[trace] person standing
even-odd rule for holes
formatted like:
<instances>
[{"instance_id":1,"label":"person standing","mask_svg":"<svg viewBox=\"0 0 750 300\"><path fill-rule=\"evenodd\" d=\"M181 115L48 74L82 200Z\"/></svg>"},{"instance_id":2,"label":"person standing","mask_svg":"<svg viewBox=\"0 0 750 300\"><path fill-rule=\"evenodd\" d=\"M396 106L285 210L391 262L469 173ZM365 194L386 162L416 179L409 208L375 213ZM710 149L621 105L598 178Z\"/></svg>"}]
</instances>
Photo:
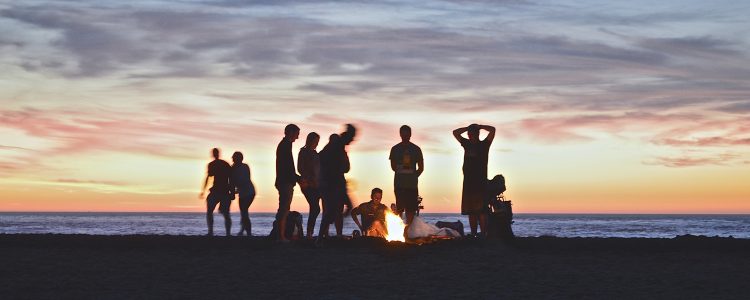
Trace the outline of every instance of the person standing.
<instances>
[{"instance_id":1,"label":"person standing","mask_svg":"<svg viewBox=\"0 0 750 300\"><path fill-rule=\"evenodd\" d=\"M213 236L213 222L214 224L213 213L218 203L219 205L219 212L223 215L225 223L226 235L230 237L231 223L231 219L229 213L230 206L233 194L231 193L229 179L231 171L230 165L225 161L220 158L220 150L217 148L212 148L212 155L214 160L209 163L207 167L207 174L199 197L203 199L208 183L209 177L213 177L213 183L206 198L207 212L206 216L209 236Z\"/></svg>"},{"instance_id":2,"label":"person standing","mask_svg":"<svg viewBox=\"0 0 750 300\"><path fill-rule=\"evenodd\" d=\"M404 125L400 127L399 133L402 141L391 148L389 157L391 168L394 172L394 191L396 199L397 214L406 213L407 224L411 224L418 208L418 178L424 170L424 165L422 152L420 147L410 142L411 134L411 127Z\"/></svg>"},{"instance_id":3,"label":"person standing","mask_svg":"<svg viewBox=\"0 0 750 300\"><path fill-rule=\"evenodd\" d=\"M284 130L284 136L277 146L276 155L276 173L275 186L279 194L279 207L275 219L277 223L279 235L278 238L279 241L288 241L285 235L286 219L290 210L293 195L294 187L299 179L299 175L297 175L292 154L292 144L299 136L300 128L293 124L288 124Z\"/></svg>"},{"instance_id":4,"label":"person standing","mask_svg":"<svg viewBox=\"0 0 750 300\"><path fill-rule=\"evenodd\" d=\"M320 173L320 160L319 155L316 149L319 143L320 137L317 133L312 132L307 135L305 146L300 149L298 156L298 169L300 176L300 187L309 205L309 213L307 225L307 238L311 239L313 235L316 220L321 211L320 204L320 193L319 189Z\"/></svg>"},{"instance_id":5,"label":"person standing","mask_svg":"<svg viewBox=\"0 0 750 300\"><path fill-rule=\"evenodd\" d=\"M328 235L328 231L330 224L335 224L337 235L342 237L343 225L343 217L342 212L345 204L348 200L346 182L344 174L350 170L350 164L345 147L353 141L356 131L355 126L348 124L345 132L340 135L336 134L332 134L327 145L321 150L320 155L321 174L320 189L323 202L323 214L318 239L322 238Z\"/></svg>"},{"instance_id":6,"label":"person standing","mask_svg":"<svg viewBox=\"0 0 750 300\"><path fill-rule=\"evenodd\" d=\"M487 207L485 199L486 195L488 155L490 147L495 135L495 128L488 125L471 124L467 127L458 128L453 131L454 136L464 149L464 157L462 170L464 175L463 182L461 211L463 215L468 215L472 235L477 235L477 221L481 229L482 235L486 234ZM483 140L479 140L480 130L484 130L488 131L488 136ZM467 132L468 139L462 137L463 132Z\"/></svg>"},{"instance_id":7,"label":"person standing","mask_svg":"<svg viewBox=\"0 0 750 300\"><path fill-rule=\"evenodd\" d=\"M232 193L236 193L239 197L239 207L241 215L241 228L238 234L240 236L244 234L252 236L251 223L248 210L255 197L256 193L254 186L251 179L251 174L249 166L243 162L244 157L241 152L238 151L233 154L232 159L233 160L232 171L230 179L231 189Z\"/></svg>"}]
</instances>

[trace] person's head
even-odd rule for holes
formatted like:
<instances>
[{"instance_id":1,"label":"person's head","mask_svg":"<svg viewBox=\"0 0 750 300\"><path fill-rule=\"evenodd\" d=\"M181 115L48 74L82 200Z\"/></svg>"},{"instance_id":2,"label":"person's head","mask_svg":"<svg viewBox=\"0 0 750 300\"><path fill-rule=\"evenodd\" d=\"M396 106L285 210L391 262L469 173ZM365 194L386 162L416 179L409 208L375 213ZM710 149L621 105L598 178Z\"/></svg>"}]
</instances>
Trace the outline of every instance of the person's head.
<instances>
[{"instance_id":1,"label":"person's head","mask_svg":"<svg viewBox=\"0 0 750 300\"><path fill-rule=\"evenodd\" d=\"M371 200L377 204L380 204L382 200L382 196L383 192L382 189L375 187L377 188L373 188L371 192Z\"/></svg>"},{"instance_id":2,"label":"person's head","mask_svg":"<svg viewBox=\"0 0 750 300\"><path fill-rule=\"evenodd\" d=\"M320 138L320 137L316 132L311 132L307 135L306 140L305 147L309 149L315 150L319 142Z\"/></svg>"},{"instance_id":3,"label":"person's head","mask_svg":"<svg viewBox=\"0 0 750 300\"><path fill-rule=\"evenodd\" d=\"M336 141L341 138L340 137L339 135L334 133L329 136L329 143L332 142Z\"/></svg>"},{"instance_id":4,"label":"person's head","mask_svg":"<svg viewBox=\"0 0 750 300\"><path fill-rule=\"evenodd\" d=\"M217 148L213 148L212 151L212 157L215 159L219 159L220 154L220 150Z\"/></svg>"},{"instance_id":5,"label":"person's head","mask_svg":"<svg viewBox=\"0 0 750 300\"><path fill-rule=\"evenodd\" d=\"M239 164L243 162L244 157L242 153L238 151L237 151L232 154L232 159L234 163L235 164Z\"/></svg>"},{"instance_id":6,"label":"person's head","mask_svg":"<svg viewBox=\"0 0 750 300\"><path fill-rule=\"evenodd\" d=\"M285 136L289 141L294 142L299 136L300 128L294 124L289 124L285 127L284 132Z\"/></svg>"},{"instance_id":7,"label":"person's head","mask_svg":"<svg viewBox=\"0 0 750 300\"><path fill-rule=\"evenodd\" d=\"M403 142L407 142L410 140L411 136L411 129L410 127L406 125L402 125L399 130L400 136Z\"/></svg>"},{"instance_id":8,"label":"person's head","mask_svg":"<svg viewBox=\"0 0 750 300\"><path fill-rule=\"evenodd\" d=\"M477 124L472 124L467 127L467 133L470 141L478 141L479 139L479 130L480 132L479 125Z\"/></svg>"}]
</instances>

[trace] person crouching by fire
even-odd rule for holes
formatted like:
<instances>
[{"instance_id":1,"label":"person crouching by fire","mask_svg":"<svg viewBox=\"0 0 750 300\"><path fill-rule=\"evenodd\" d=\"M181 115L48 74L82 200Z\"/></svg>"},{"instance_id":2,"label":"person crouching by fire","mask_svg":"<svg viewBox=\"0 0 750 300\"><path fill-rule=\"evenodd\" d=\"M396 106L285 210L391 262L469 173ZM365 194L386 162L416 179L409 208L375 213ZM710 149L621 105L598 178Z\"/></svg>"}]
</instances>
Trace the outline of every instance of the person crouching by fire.
<instances>
[{"instance_id":1,"label":"person crouching by fire","mask_svg":"<svg viewBox=\"0 0 750 300\"><path fill-rule=\"evenodd\" d=\"M385 237L387 234L387 229L385 225L385 212L388 208L383 204L381 203L383 191L379 188L374 188L371 192L371 201L363 203L351 211L351 216L354 221L361 231L365 236L380 237ZM357 215L361 215L362 222L358 219Z\"/></svg>"}]
</instances>

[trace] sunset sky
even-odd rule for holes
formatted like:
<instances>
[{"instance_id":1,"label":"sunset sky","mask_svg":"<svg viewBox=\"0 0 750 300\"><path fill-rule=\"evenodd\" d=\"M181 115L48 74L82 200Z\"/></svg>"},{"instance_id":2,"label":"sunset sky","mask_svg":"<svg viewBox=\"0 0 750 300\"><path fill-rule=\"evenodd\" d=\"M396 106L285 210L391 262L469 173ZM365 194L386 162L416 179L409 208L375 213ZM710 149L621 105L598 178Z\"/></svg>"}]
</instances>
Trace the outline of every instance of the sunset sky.
<instances>
[{"instance_id":1,"label":"sunset sky","mask_svg":"<svg viewBox=\"0 0 750 300\"><path fill-rule=\"evenodd\" d=\"M489 175L504 174L516 213L750 213L750 2L740 1L284 1L225 1L0 1L0 211L204 211L205 204L198 196L212 147L219 147L225 160L237 149L244 153L258 192L250 212L275 211L278 201L274 184L274 151L287 123L295 123L303 130L293 149L295 159L307 133L315 131L325 138L352 122L361 130L349 150L353 170L348 174L353 198L366 202L371 187L384 188L384 203L395 202L387 151L399 141L398 129L403 123L413 127L413 141L423 149L426 170L419 182L427 212L460 212L462 149L450 132L474 122L498 127L490 154ZM297 188L292 208L307 213L307 204Z\"/></svg>"}]
</instances>

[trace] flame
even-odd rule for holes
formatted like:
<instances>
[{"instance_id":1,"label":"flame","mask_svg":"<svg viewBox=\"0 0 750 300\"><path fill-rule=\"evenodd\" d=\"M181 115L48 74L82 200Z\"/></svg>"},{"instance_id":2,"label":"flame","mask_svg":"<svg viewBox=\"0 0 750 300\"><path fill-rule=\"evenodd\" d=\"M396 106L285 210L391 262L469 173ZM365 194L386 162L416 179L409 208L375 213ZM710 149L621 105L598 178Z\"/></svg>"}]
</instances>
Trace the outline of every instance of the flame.
<instances>
[{"instance_id":1,"label":"flame","mask_svg":"<svg viewBox=\"0 0 750 300\"><path fill-rule=\"evenodd\" d=\"M403 221L399 216L395 214L390 210L385 210L385 220L387 231L385 238L388 241L398 241L405 242L404 233L405 225Z\"/></svg>"}]
</instances>

